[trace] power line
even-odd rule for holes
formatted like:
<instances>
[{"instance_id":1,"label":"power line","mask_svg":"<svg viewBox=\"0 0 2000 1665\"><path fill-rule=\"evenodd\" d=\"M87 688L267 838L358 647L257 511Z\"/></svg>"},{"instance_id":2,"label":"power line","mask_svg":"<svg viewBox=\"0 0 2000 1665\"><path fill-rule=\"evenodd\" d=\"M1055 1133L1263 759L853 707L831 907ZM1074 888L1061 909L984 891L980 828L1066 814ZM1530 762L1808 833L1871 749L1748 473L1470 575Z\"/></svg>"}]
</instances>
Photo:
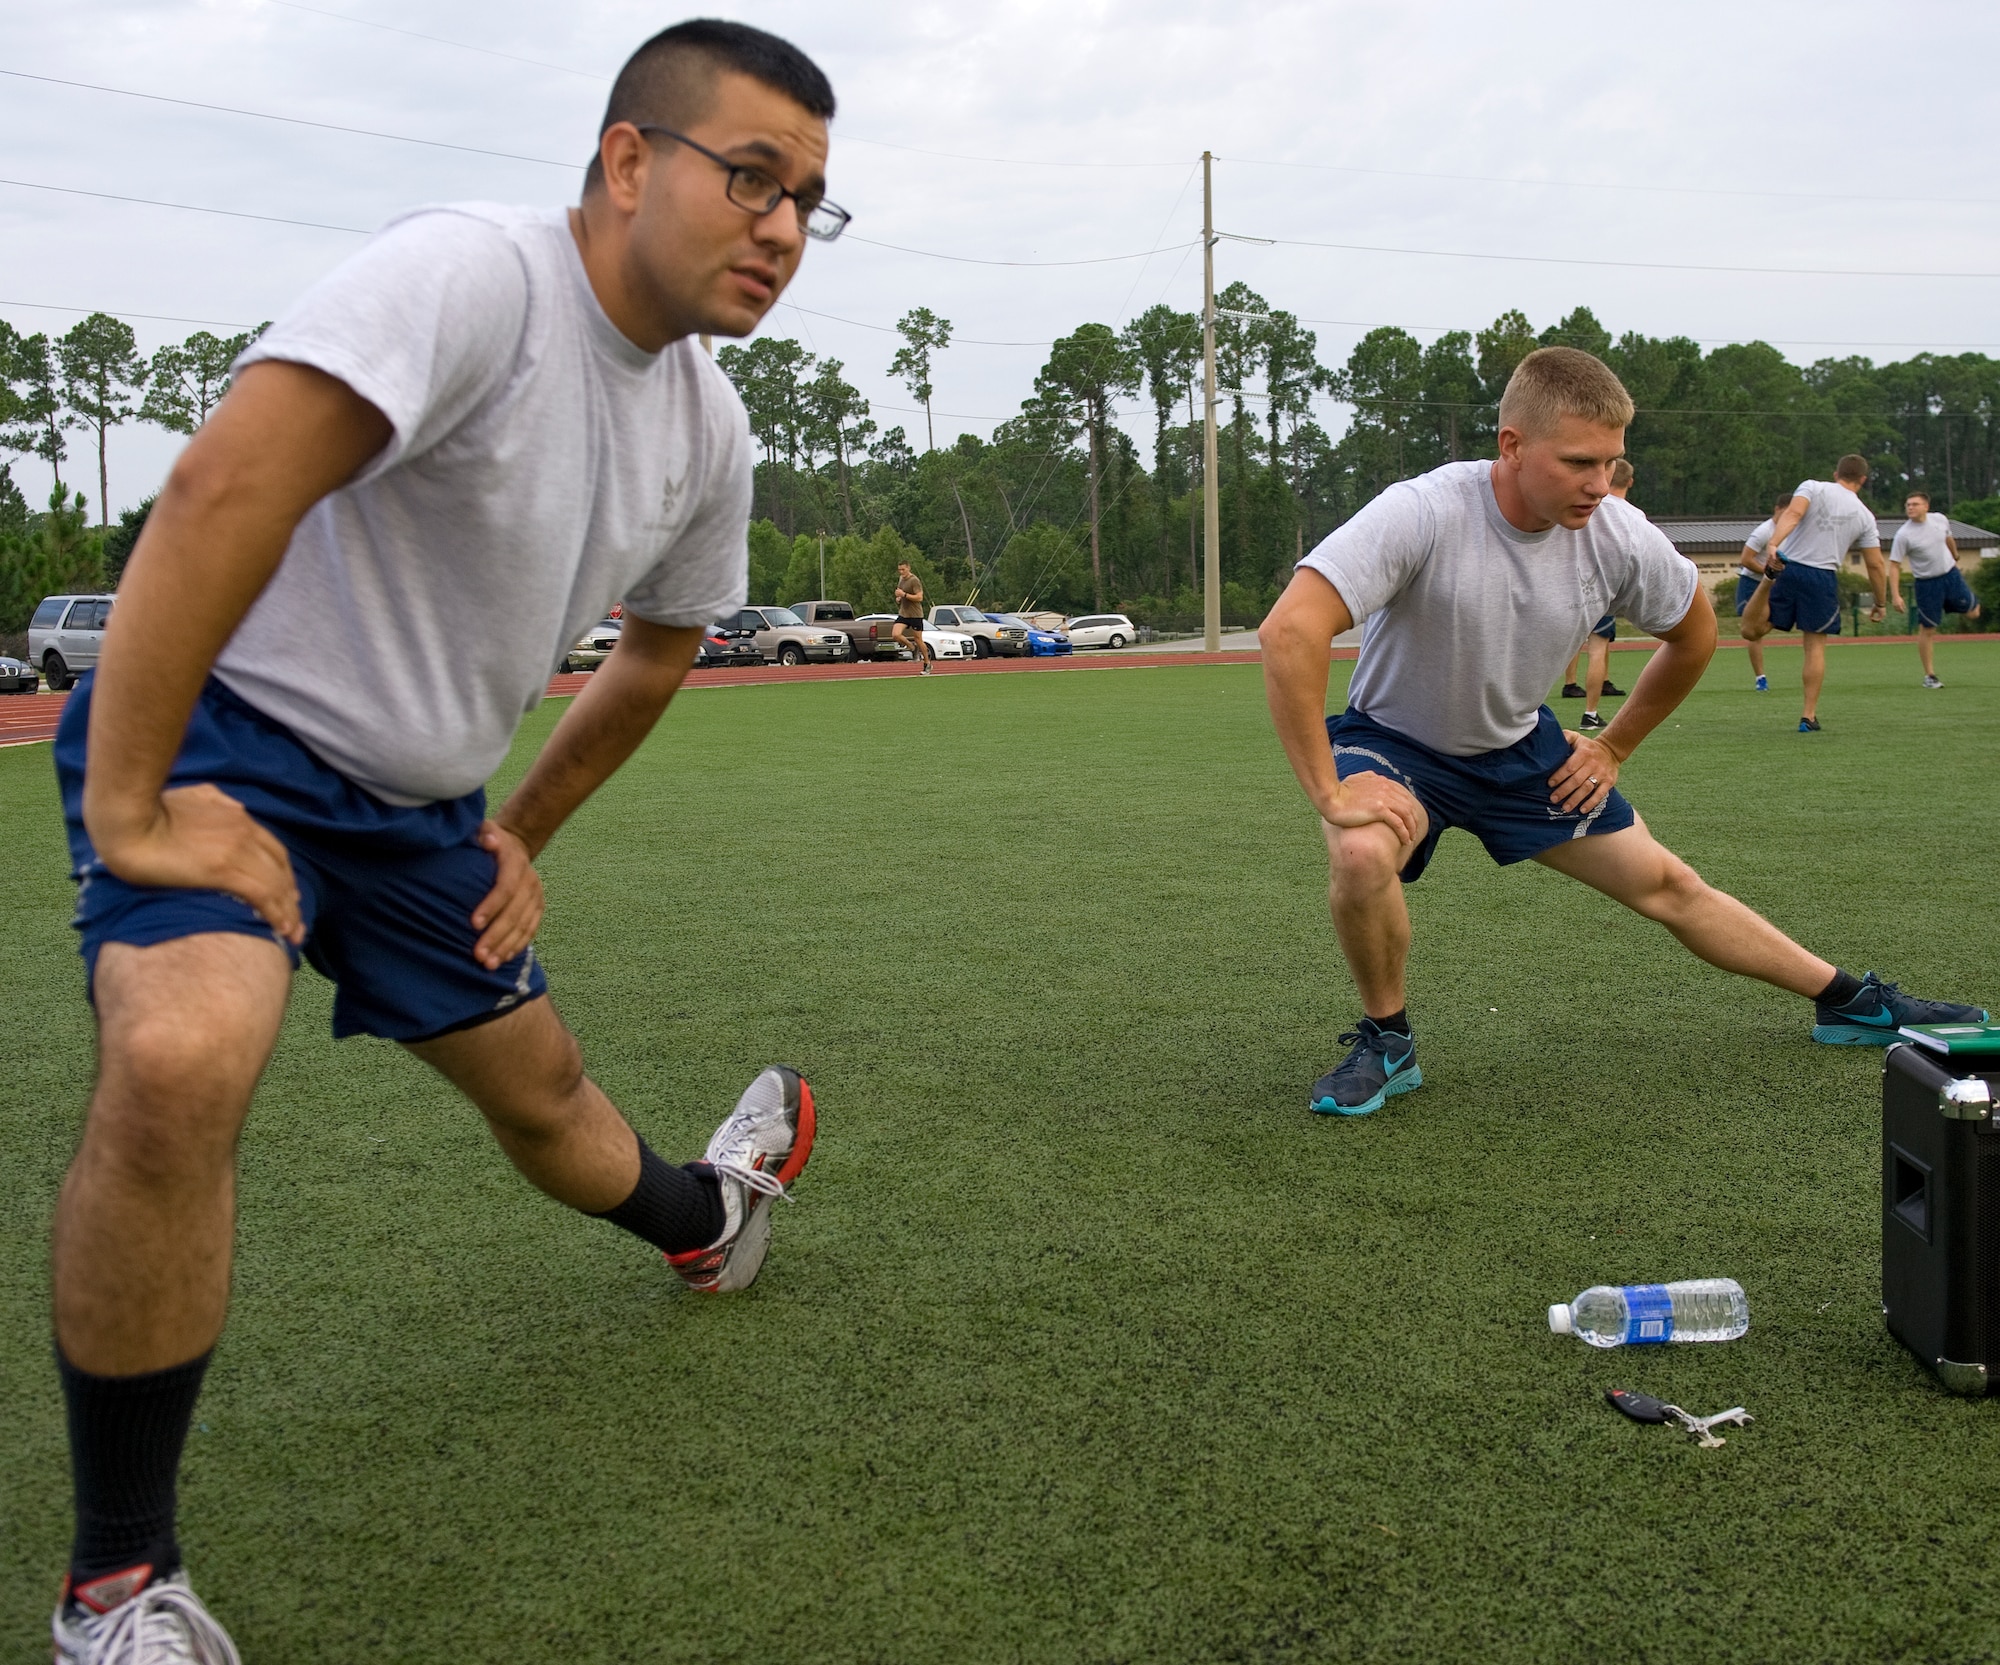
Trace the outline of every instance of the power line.
<instances>
[{"instance_id":1,"label":"power line","mask_svg":"<svg viewBox=\"0 0 2000 1665\"><path fill-rule=\"evenodd\" d=\"M1498 184L1519 187L1553 186L1558 188L1738 197L1963 205L1990 205L2000 199L1919 197L1640 184L1605 184L1560 180L1536 180L1440 171L1378 169L1344 165L1216 157L1242 165L1347 173L1356 175ZM458 40L385 24L295 0L268 0L287 9L380 30L593 81L609 84L610 76ZM1001 157L943 151L843 133L844 141L946 159L1013 166L1097 170L1157 169L1181 166L1179 161L1152 162L1061 160Z\"/></svg>"},{"instance_id":2,"label":"power line","mask_svg":"<svg viewBox=\"0 0 2000 1665\"><path fill-rule=\"evenodd\" d=\"M1972 272L1906 271L1861 269L1783 268L1740 265L1715 265L1457 251L1277 238L1258 240L1280 245L1344 251L1439 258L1630 269L1733 274L1930 279L1989 279L2000 277L2000 273Z\"/></svg>"},{"instance_id":3,"label":"power line","mask_svg":"<svg viewBox=\"0 0 2000 1665\"><path fill-rule=\"evenodd\" d=\"M849 233L842 240L914 255L953 262L1018 268L1069 267L1149 259L1159 254L1183 247L1181 243L1169 244L1146 251L1112 256L1069 260L1039 261L1002 260L960 256L881 242Z\"/></svg>"},{"instance_id":4,"label":"power line","mask_svg":"<svg viewBox=\"0 0 2000 1665\"><path fill-rule=\"evenodd\" d=\"M1760 189L1611 183L1480 175L1443 171L1386 169L1343 165L1230 158L1217 155L1217 162L1234 161L1238 165L1285 168L1391 178L1467 182L1531 188L1545 187L1600 192L1674 194L1723 197L1774 198L1808 201L1863 201L1902 204L1922 203L1957 206L1989 206L2000 199L1876 195Z\"/></svg>"},{"instance_id":5,"label":"power line","mask_svg":"<svg viewBox=\"0 0 2000 1665\"><path fill-rule=\"evenodd\" d=\"M298 0L268 0L272 5L368 27L603 83L611 82L610 76L484 47L468 42L393 26L324 8L303 4ZM1019 166L1076 169L1157 169L1182 167L1181 161L1137 162L1097 162L1074 160L1042 160L986 156L937 150L842 133L843 142L955 160Z\"/></svg>"},{"instance_id":6,"label":"power line","mask_svg":"<svg viewBox=\"0 0 2000 1665\"><path fill-rule=\"evenodd\" d=\"M462 41L423 33L301 3L297 0L267 0L271 4L298 11L453 47L530 66L605 83L611 80L609 76L575 69L568 66L508 53Z\"/></svg>"},{"instance_id":7,"label":"power line","mask_svg":"<svg viewBox=\"0 0 2000 1665\"><path fill-rule=\"evenodd\" d=\"M78 314L93 315L100 312L119 318L207 325L231 329L249 329L257 326L239 321L228 321L172 315L163 315L109 308L94 308L0 299L0 307L15 307L37 310L52 310Z\"/></svg>"},{"instance_id":8,"label":"power line","mask_svg":"<svg viewBox=\"0 0 2000 1665\"><path fill-rule=\"evenodd\" d=\"M368 229L250 212L179 203L105 192L0 178L0 186L4 186L170 209L361 235L373 235Z\"/></svg>"},{"instance_id":9,"label":"power line","mask_svg":"<svg viewBox=\"0 0 2000 1665\"><path fill-rule=\"evenodd\" d=\"M793 302L780 299L779 305L810 316L837 322L878 333L901 334L892 326L877 325L822 312L800 306ZM954 334L950 345L974 344L1001 347L1028 347L1043 348L1053 345L1051 341L1007 341L965 337Z\"/></svg>"},{"instance_id":10,"label":"power line","mask_svg":"<svg viewBox=\"0 0 2000 1665\"><path fill-rule=\"evenodd\" d=\"M331 123L168 96L0 68L2 76L195 109L348 134L560 168L582 172L583 164Z\"/></svg>"},{"instance_id":11,"label":"power line","mask_svg":"<svg viewBox=\"0 0 2000 1665\"><path fill-rule=\"evenodd\" d=\"M845 142L952 160L1027 167L1104 170L1127 170L1180 168L1183 164L1179 161L1130 162L1120 161L1048 160L1000 157L945 151L861 137L853 134L845 133L838 136Z\"/></svg>"}]
</instances>

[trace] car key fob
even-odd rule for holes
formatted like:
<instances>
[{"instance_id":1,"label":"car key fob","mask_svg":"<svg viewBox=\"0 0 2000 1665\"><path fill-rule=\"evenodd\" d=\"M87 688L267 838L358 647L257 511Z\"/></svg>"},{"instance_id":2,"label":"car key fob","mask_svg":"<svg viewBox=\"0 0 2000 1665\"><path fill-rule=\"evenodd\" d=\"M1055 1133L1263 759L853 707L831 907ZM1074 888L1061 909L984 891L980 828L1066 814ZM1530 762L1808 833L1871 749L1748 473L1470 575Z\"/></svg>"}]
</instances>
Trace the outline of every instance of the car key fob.
<instances>
[{"instance_id":1,"label":"car key fob","mask_svg":"<svg viewBox=\"0 0 2000 1665\"><path fill-rule=\"evenodd\" d=\"M1629 1418L1642 1423L1663 1424L1669 1420L1669 1407L1658 1399L1629 1390L1611 1389L1604 1394L1609 1403Z\"/></svg>"}]
</instances>

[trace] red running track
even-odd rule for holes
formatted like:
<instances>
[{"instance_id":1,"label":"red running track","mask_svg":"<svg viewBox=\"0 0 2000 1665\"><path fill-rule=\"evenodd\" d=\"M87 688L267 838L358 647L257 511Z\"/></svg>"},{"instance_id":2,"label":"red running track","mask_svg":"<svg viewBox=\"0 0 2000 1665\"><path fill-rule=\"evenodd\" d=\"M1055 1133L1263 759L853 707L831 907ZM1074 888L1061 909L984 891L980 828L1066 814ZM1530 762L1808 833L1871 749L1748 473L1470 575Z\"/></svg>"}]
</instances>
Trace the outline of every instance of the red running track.
<instances>
[{"instance_id":1,"label":"red running track","mask_svg":"<svg viewBox=\"0 0 2000 1665\"><path fill-rule=\"evenodd\" d=\"M968 662L946 661L933 667L936 676L1037 673L1126 668L1194 668L1219 664L1256 664L1262 657L1257 651L1142 653L1128 650L1036 659L993 658ZM691 671L684 687L689 690L812 682L875 680L918 675L914 664L899 662ZM30 696L0 696L0 747L51 741L68 695L43 693ZM591 672L553 676L546 691L549 697L573 696L589 683ZM1874 636L1854 640L1834 638L1832 646L1913 646L1913 637ZM1950 636L1950 642L2000 641L2000 633L1966 633ZM1614 643L1616 651L1646 651L1654 645L1650 640ZM1355 648L1334 649L1334 659L1354 659ZM1723 641L1722 647L1742 647L1740 642Z\"/></svg>"},{"instance_id":2,"label":"red running track","mask_svg":"<svg viewBox=\"0 0 2000 1665\"><path fill-rule=\"evenodd\" d=\"M1082 666L1171 666L1258 662L1256 652L1146 654L1123 652L1028 660L998 658L968 662L944 662L934 667L936 676L1071 669ZM853 664L690 671L685 689L736 687L799 682L878 679L918 675L914 663ZM68 695L43 692L32 695L0 696L0 747L52 741ZM548 684L548 697L572 696L584 689L592 673L557 674Z\"/></svg>"}]
</instances>

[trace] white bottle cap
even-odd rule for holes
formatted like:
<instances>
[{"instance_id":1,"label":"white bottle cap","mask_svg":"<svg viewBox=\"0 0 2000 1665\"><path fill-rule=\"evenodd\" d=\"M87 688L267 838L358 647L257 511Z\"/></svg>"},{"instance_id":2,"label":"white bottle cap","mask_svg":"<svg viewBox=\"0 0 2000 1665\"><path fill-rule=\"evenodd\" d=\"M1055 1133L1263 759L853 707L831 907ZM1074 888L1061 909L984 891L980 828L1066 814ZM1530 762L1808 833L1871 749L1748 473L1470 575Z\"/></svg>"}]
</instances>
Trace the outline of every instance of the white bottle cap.
<instances>
[{"instance_id":1,"label":"white bottle cap","mask_svg":"<svg viewBox=\"0 0 2000 1665\"><path fill-rule=\"evenodd\" d=\"M1566 1303L1552 1304L1548 1309L1548 1322L1551 1332L1562 1336L1573 1332L1571 1309Z\"/></svg>"}]
</instances>

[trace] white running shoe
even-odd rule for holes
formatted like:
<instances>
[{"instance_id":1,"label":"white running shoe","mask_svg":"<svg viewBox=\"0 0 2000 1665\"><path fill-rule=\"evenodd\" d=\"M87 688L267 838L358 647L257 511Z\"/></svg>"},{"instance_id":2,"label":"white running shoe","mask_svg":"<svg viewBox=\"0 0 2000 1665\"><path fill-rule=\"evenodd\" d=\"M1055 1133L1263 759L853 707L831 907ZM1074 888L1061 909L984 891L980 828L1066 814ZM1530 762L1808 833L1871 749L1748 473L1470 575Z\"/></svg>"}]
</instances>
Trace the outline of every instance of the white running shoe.
<instances>
[{"instance_id":1,"label":"white running shoe","mask_svg":"<svg viewBox=\"0 0 2000 1665\"><path fill-rule=\"evenodd\" d=\"M805 1167L815 1138L816 1120L812 1090L798 1072L786 1066L770 1066L756 1077L710 1140L705 1159L718 1178L725 1211L724 1229L712 1245L665 1258L692 1289L707 1293L737 1292L750 1286L759 1272L769 1245L771 1201L787 1195L787 1187Z\"/></svg>"},{"instance_id":2,"label":"white running shoe","mask_svg":"<svg viewBox=\"0 0 2000 1665\"><path fill-rule=\"evenodd\" d=\"M193 1592L183 1571L149 1583L127 1596L121 1590L136 1575L147 1576L151 1569L142 1567L72 1589L67 1587L52 1622L54 1665L241 1665L240 1655L230 1638Z\"/></svg>"}]
</instances>

